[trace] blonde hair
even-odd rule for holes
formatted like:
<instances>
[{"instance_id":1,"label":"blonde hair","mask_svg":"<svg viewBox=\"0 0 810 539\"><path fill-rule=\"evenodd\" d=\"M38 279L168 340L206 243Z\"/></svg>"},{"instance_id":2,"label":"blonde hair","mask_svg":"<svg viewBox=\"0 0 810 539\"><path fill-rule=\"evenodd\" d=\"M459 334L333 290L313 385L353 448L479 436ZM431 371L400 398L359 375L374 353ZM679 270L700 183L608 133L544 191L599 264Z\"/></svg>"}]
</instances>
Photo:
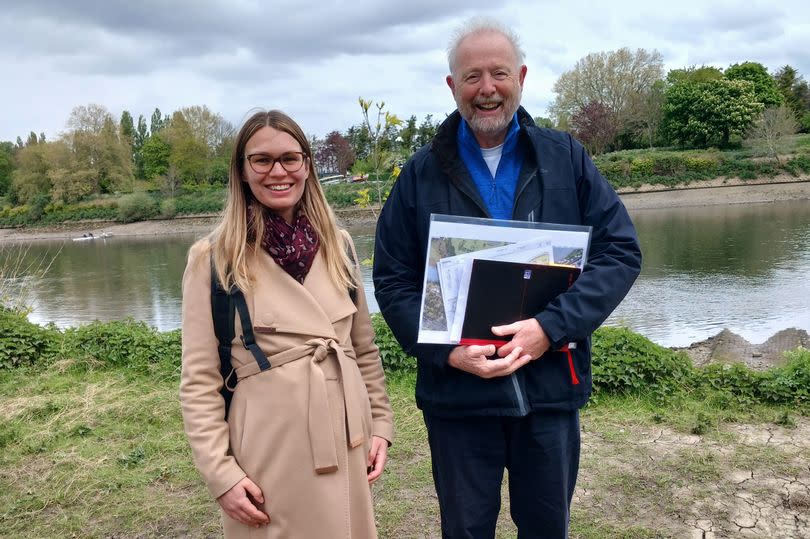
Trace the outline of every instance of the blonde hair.
<instances>
[{"instance_id":1,"label":"blonde hair","mask_svg":"<svg viewBox=\"0 0 810 539\"><path fill-rule=\"evenodd\" d=\"M276 110L255 112L243 125L236 136L230 162L227 197L221 221L209 236L209 240L219 281L227 290L234 284L244 292L250 288L253 280L247 260L248 250L257 252L264 233L263 206L253 195L244 177L244 153L247 142L257 131L266 126L287 133L297 141L305 155L308 172L303 193L299 206L307 216L320 239L320 248L325 259L328 273L333 282L340 288L356 288L359 282L348 255L346 241L338 227L335 216L325 197L315 170L310 144L300 126L283 112ZM252 221L248 227L248 207L252 207Z\"/></svg>"}]
</instances>

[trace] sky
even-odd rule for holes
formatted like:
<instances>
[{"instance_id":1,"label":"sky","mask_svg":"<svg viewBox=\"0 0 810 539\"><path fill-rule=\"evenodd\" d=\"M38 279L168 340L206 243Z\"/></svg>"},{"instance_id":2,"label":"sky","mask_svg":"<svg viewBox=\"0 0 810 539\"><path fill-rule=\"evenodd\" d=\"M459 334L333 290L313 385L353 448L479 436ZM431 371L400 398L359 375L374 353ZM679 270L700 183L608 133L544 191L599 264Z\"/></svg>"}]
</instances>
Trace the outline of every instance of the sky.
<instances>
[{"instance_id":1,"label":"sky","mask_svg":"<svg viewBox=\"0 0 810 539\"><path fill-rule=\"evenodd\" d=\"M363 120L357 97L384 102L386 109L404 119L414 114L420 122L429 113L438 121L456 108L445 80L447 73L446 47L454 29L467 18L478 15L493 16L516 31L526 53L527 74L522 103L532 116L546 116L554 98L553 83L587 54L626 47L660 51L666 70L705 64L722 68L746 61L761 62L772 73L788 63L810 81L810 3L803 1L720 1L680 0L676 2L627 1L465 0L350 0L193 0L0 0L0 141L42 132L50 141L63 132L73 107L94 103L106 107L117 120L124 109L148 120L156 106L166 115L184 106L205 105L238 127L256 108L284 110L309 134L321 137L333 130L344 131Z\"/></svg>"}]
</instances>

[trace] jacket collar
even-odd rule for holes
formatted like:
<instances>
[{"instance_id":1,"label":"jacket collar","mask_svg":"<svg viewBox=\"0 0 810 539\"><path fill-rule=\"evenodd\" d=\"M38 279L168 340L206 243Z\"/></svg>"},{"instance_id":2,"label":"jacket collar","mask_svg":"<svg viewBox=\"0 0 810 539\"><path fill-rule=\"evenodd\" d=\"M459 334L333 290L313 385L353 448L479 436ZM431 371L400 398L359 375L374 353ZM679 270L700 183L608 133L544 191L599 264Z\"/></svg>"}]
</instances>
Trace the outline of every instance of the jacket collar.
<instances>
[{"instance_id":1,"label":"jacket collar","mask_svg":"<svg viewBox=\"0 0 810 539\"><path fill-rule=\"evenodd\" d=\"M431 142L430 149L437 161L441 170L447 175L453 185L474 201L482 211L482 215L487 215L486 207L470 175L459 154L457 138L459 126L462 118L457 109L445 119L439 127L436 134ZM537 166L539 162L539 157L527 129L535 126L533 119L521 105L517 111L517 118L520 129L518 133L518 144L524 144L526 149L524 163L518 183L516 194L517 200Z\"/></svg>"}]
</instances>

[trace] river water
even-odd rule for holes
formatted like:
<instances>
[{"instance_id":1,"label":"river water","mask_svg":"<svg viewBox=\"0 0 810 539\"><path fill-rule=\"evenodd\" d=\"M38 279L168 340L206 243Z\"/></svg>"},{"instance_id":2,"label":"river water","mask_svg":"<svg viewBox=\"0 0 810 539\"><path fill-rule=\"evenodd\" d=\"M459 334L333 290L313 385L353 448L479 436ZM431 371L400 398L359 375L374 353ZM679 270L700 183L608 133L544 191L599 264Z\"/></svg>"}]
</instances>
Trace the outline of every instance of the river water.
<instances>
[{"instance_id":1,"label":"river water","mask_svg":"<svg viewBox=\"0 0 810 539\"><path fill-rule=\"evenodd\" d=\"M755 205L715 206L634 211L632 215L638 231L644 257L642 273L630 293L605 323L611 325L623 324L664 346L682 346L707 338L725 327L758 344L778 331L792 326L810 331L810 202L797 201ZM0 243L0 267L7 267L22 257L21 267L31 267L22 278L0 280L0 292L21 299L32 308L29 318L38 323L52 322L61 327L131 317L165 331L179 327L181 296L180 283L188 248L196 238L193 234L155 237L116 237L77 242L68 241L36 242L26 246ZM373 247L373 228L351 229L361 259L370 257ZM378 310L373 298L370 267L364 268L364 281L372 310ZM51 266L44 275L38 275L34 268L52 259Z\"/></svg>"}]
</instances>

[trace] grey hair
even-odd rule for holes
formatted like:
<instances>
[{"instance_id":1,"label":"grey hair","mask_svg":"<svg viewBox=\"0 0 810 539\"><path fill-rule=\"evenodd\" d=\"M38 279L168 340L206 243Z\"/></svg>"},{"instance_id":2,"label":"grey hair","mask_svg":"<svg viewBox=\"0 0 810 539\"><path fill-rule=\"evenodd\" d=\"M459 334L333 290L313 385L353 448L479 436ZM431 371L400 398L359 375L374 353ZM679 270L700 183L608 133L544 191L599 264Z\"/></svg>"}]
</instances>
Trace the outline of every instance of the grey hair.
<instances>
[{"instance_id":1,"label":"grey hair","mask_svg":"<svg viewBox=\"0 0 810 539\"><path fill-rule=\"evenodd\" d=\"M515 54L518 66L524 65L525 54L520 44L520 39L514 31L499 21L493 18L484 16L476 16L467 20L455 30L447 49L447 53L448 63L451 74L454 73L458 49L462 41L470 36L483 33L492 32L498 33L504 36L511 44Z\"/></svg>"}]
</instances>

